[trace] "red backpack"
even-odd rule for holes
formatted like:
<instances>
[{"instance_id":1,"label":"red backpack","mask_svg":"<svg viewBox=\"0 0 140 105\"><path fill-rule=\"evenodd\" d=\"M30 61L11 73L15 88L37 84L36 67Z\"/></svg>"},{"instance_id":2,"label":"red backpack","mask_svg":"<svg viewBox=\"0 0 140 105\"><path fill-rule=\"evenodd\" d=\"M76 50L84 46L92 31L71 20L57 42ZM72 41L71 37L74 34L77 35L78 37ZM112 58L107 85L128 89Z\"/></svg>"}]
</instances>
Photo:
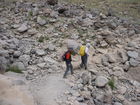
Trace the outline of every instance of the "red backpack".
<instances>
[{"instance_id":1,"label":"red backpack","mask_svg":"<svg viewBox=\"0 0 140 105\"><path fill-rule=\"evenodd\" d=\"M69 51L65 52L62 56L62 60L65 61L70 59L71 55Z\"/></svg>"}]
</instances>

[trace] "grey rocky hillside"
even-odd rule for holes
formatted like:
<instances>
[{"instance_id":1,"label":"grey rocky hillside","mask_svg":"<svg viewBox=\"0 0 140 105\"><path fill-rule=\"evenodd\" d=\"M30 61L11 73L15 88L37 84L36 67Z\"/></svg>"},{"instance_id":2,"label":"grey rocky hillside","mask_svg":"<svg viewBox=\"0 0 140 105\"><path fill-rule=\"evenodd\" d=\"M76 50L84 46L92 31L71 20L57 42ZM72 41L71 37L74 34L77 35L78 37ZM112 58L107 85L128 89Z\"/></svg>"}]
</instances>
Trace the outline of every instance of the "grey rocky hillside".
<instances>
[{"instance_id":1,"label":"grey rocky hillside","mask_svg":"<svg viewBox=\"0 0 140 105\"><path fill-rule=\"evenodd\" d=\"M45 1L33 2L26 1L22 1L7 3L0 1L0 72L4 73L8 69L14 67L18 67L24 74L27 80L36 80L41 78L46 75L51 73L55 73L64 72L65 68L64 68L60 59L63 53L66 49L66 43L68 39L72 39L71 44L74 43L74 47L79 45L76 43L82 44L91 43L92 47L90 53L89 63L89 67L87 71L81 70L78 66L80 62L80 57L79 59L77 54L73 59L74 70L75 74L72 76L68 76L69 83L71 87L71 91L66 92L65 95L67 98L66 102L61 101L60 105L140 105L140 25L136 24L133 24L133 21L118 17L110 13L109 15L104 14L97 10L87 10L82 6L63 4L57 3L57 0L55 2L51 3Z\"/></svg>"}]
</instances>

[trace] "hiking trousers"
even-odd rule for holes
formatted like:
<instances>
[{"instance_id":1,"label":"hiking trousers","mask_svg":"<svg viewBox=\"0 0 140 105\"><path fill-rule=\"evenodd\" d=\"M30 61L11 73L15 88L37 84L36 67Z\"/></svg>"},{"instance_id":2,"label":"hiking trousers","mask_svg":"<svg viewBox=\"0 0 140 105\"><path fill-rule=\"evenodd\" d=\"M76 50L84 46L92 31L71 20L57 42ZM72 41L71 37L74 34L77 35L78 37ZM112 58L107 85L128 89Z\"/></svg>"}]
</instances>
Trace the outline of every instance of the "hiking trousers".
<instances>
[{"instance_id":1,"label":"hiking trousers","mask_svg":"<svg viewBox=\"0 0 140 105\"><path fill-rule=\"evenodd\" d=\"M72 62L66 62L66 70L63 76L63 78L65 78L68 72L71 71L71 74L73 74L73 67L71 63Z\"/></svg>"},{"instance_id":2,"label":"hiking trousers","mask_svg":"<svg viewBox=\"0 0 140 105\"><path fill-rule=\"evenodd\" d=\"M87 65L88 55L86 54L83 56L81 56L81 62L80 67L82 68L84 65L85 69L87 69Z\"/></svg>"}]
</instances>

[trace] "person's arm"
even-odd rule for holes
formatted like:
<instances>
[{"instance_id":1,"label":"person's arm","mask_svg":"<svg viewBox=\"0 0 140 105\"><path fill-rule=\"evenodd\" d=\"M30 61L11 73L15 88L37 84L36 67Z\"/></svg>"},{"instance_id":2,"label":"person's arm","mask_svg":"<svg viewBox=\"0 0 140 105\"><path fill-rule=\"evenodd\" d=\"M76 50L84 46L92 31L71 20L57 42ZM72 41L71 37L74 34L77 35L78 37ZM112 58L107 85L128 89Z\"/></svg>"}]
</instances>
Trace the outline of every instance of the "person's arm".
<instances>
[{"instance_id":1,"label":"person's arm","mask_svg":"<svg viewBox=\"0 0 140 105\"><path fill-rule=\"evenodd\" d=\"M89 57L89 50L86 46L85 52Z\"/></svg>"}]
</instances>

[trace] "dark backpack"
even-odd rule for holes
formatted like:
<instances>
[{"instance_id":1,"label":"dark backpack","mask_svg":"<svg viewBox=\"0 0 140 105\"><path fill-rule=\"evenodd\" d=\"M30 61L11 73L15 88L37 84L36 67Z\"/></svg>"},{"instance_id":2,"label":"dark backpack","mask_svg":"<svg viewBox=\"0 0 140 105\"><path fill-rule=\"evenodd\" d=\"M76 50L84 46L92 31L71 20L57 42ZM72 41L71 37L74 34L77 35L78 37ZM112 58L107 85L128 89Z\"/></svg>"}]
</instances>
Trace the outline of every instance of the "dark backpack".
<instances>
[{"instance_id":1,"label":"dark backpack","mask_svg":"<svg viewBox=\"0 0 140 105\"><path fill-rule=\"evenodd\" d=\"M66 52L62 55L61 59L62 57L62 61L66 61L66 53L68 52Z\"/></svg>"}]
</instances>

